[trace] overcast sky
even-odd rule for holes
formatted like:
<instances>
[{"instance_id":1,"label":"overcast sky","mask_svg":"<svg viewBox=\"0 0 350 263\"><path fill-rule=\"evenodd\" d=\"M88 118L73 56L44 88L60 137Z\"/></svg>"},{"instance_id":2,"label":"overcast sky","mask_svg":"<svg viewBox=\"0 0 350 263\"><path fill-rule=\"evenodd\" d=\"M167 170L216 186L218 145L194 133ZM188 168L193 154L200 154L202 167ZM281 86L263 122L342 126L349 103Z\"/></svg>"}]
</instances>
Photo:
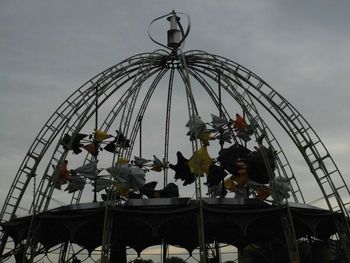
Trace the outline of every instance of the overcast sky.
<instances>
[{"instance_id":1,"label":"overcast sky","mask_svg":"<svg viewBox=\"0 0 350 263\"><path fill-rule=\"evenodd\" d=\"M141 1L51 0L0 0L0 169L0 204L2 204L11 183L29 147L44 123L57 108L75 89L105 69L133 55L154 50L158 48L147 36L148 25L152 20L173 10L187 13L191 19L191 31L186 43L185 50L197 49L220 55L231 59L253 71L289 100L303 115L317 132L334 158L345 179L349 184L350 168L350 116L350 87L350 52L349 17L350 1L265 1L179 0L175 1L153 0Z\"/></svg>"}]
</instances>

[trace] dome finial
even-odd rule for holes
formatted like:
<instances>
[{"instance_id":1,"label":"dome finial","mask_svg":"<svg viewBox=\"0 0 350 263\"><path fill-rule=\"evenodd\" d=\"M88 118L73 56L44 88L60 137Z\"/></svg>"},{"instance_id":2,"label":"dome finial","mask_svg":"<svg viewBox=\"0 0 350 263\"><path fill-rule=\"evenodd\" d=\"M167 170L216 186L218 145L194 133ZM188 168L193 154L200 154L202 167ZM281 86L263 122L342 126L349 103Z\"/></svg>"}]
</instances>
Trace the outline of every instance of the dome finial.
<instances>
[{"instance_id":1,"label":"dome finial","mask_svg":"<svg viewBox=\"0 0 350 263\"><path fill-rule=\"evenodd\" d=\"M165 15L159 17L153 20L150 24L148 30L148 34L151 40L155 43L161 46L174 51L181 47L181 46L184 42L184 41L187 37L190 30L190 19L188 15L184 13L177 13L174 9L173 11ZM162 19L165 18L170 22L170 28L167 32L167 45L163 44L156 40L151 36L150 29L153 23ZM186 33L184 30L182 25L180 22L181 19L180 16L181 15L187 18L187 26Z\"/></svg>"}]
</instances>

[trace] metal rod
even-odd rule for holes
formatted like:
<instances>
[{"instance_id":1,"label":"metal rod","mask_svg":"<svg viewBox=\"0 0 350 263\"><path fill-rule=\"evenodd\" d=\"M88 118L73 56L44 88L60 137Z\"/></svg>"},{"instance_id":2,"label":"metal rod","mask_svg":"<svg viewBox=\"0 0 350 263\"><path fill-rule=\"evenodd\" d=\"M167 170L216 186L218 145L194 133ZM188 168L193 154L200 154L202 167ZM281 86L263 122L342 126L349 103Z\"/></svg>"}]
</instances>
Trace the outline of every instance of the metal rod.
<instances>
[{"instance_id":1,"label":"metal rod","mask_svg":"<svg viewBox=\"0 0 350 263\"><path fill-rule=\"evenodd\" d=\"M162 243L162 263L166 263L167 261L167 251L168 245L164 240L163 238Z\"/></svg>"},{"instance_id":2,"label":"metal rod","mask_svg":"<svg viewBox=\"0 0 350 263\"><path fill-rule=\"evenodd\" d=\"M97 162L98 148L98 144L96 136L96 133L98 129L98 85L96 85L95 92L95 131L94 142L96 149L96 154L95 159ZM97 202L97 189L96 191L97 183L95 178L94 180L94 187L93 194L94 192L93 202Z\"/></svg>"},{"instance_id":3,"label":"metal rod","mask_svg":"<svg viewBox=\"0 0 350 263\"><path fill-rule=\"evenodd\" d=\"M198 208L199 212L197 217L198 237L200 252L200 263L207 263L207 253L205 241L204 221L203 204L201 186L201 182L200 175L196 173L195 178L195 183L196 199L198 203ZM181 70L186 90L186 94L187 96L190 119L194 118L194 116L198 115L198 111L196 110L194 98L192 91L190 78L189 75L189 70L187 65L186 58L181 49L179 49L180 53L179 55L179 59L181 63ZM197 138L192 145L193 149L193 153L198 151L198 143Z\"/></svg>"},{"instance_id":4,"label":"metal rod","mask_svg":"<svg viewBox=\"0 0 350 263\"><path fill-rule=\"evenodd\" d=\"M223 116L222 103L222 99L221 80L221 73L222 72L218 71L218 87L219 111L219 115L221 119ZM220 257L220 253L219 244L216 240L214 243L215 245L216 256L217 256L219 260ZM223 132L221 128L220 129L220 140L219 145L220 143L220 148L222 151L224 143L223 138ZM224 181L225 179L223 178L221 182L222 186L221 185L221 190L220 197L223 198L224 196L225 188Z\"/></svg>"},{"instance_id":5,"label":"metal rod","mask_svg":"<svg viewBox=\"0 0 350 263\"><path fill-rule=\"evenodd\" d=\"M221 74L219 70L218 72L218 88L219 104L219 109L220 117L224 116L223 115L222 108L222 100L221 85Z\"/></svg>"},{"instance_id":6,"label":"metal rod","mask_svg":"<svg viewBox=\"0 0 350 263\"><path fill-rule=\"evenodd\" d=\"M140 126L139 131L139 155L141 159L142 157L142 124L143 116L139 116L139 120L138 118L139 124L139 128Z\"/></svg>"},{"instance_id":7,"label":"metal rod","mask_svg":"<svg viewBox=\"0 0 350 263\"><path fill-rule=\"evenodd\" d=\"M98 85L96 85L95 94L95 128L97 131L98 127Z\"/></svg>"},{"instance_id":8,"label":"metal rod","mask_svg":"<svg viewBox=\"0 0 350 263\"><path fill-rule=\"evenodd\" d=\"M169 152L169 147L170 127L171 109L172 93L173 87L174 73L174 69L171 69L170 74L168 88L167 106L166 115L166 120L165 135L164 154L164 165L165 163L164 172L164 186L165 188L168 183L168 167L167 167Z\"/></svg>"},{"instance_id":9,"label":"metal rod","mask_svg":"<svg viewBox=\"0 0 350 263\"><path fill-rule=\"evenodd\" d=\"M218 71L218 88L219 110L219 114L221 119L223 117L222 102L222 96L221 79L221 73L222 72ZM223 132L221 128L220 129L220 140L219 145L220 143L220 148L222 151L224 143L223 138ZM221 185L221 190L220 197L223 198L224 196L225 188L224 181L225 179L223 178L221 182L222 186Z\"/></svg>"}]
</instances>

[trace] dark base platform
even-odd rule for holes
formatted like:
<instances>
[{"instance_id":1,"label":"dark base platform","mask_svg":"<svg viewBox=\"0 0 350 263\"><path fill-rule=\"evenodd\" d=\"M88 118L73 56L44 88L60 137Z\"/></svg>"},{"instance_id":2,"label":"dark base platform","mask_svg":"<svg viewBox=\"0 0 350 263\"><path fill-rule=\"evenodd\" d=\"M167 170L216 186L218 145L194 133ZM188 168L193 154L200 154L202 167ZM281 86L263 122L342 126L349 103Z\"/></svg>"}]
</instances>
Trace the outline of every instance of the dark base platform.
<instances>
[{"instance_id":1,"label":"dark base platform","mask_svg":"<svg viewBox=\"0 0 350 263\"><path fill-rule=\"evenodd\" d=\"M164 242L168 244L183 247L190 253L198 246L198 230L199 202L185 198L165 198L163 199L132 199L122 204L110 207L110 214L112 222L111 258L118 258L119 263L124 256L126 246L133 248L139 253L146 248ZM240 249L250 244L254 244L259 246L272 245L281 249L287 249L281 220L287 213L286 206L276 206L254 199L234 199L226 198L220 199L202 198L205 242L209 243L215 242L230 244ZM52 247L61 243L69 242L76 243L91 252L102 243L105 204L101 202L66 206L55 209L36 215L33 222L31 236L47 250ZM308 205L291 203L289 206L297 239L313 237L318 240L327 240L332 235L336 233L336 222L340 219L340 215ZM7 235L13 239L16 245L27 239L29 227L32 217L28 216L3 223L2 226Z\"/></svg>"}]
</instances>

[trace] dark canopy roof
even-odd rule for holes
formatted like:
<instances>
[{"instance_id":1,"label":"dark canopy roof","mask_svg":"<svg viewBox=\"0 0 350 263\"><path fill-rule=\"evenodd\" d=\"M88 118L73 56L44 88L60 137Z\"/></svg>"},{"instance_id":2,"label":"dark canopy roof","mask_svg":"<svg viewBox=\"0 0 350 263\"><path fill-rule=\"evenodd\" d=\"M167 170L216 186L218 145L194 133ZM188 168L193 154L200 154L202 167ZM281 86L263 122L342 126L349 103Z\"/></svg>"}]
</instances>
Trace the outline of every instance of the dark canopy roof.
<instances>
[{"instance_id":1,"label":"dark canopy roof","mask_svg":"<svg viewBox=\"0 0 350 263\"><path fill-rule=\"evenodd\" d=\"M198 202L185 198L160 198L158 199L131 199L124 204L115 206L110 210L113 217L112 238L112 248L129 246L139 252L152 245L161 244L163 240L169 244L183 247L190 252L198 246L197 219L199 213ZM285 215L287 210L285 206L279 206L271 205L255 199L233 199L227 198L219 199L203 198L203 205L204 225L206 242L218 241L240 247L250 243L256 243L274 240L274 242L285 244L280 215ZM32 233L43 246L48 249L62 242L69 241L77 244L85 248L90 252L101 245L105 208L103 203L89 203L85 204L65 206L36 215L33 225ZM326 239L336 232L335 222L341 217L333 212L306 205L290 204L290 208L297 238L308 236L313 236L320 239ZM32 217L28 216L10 221L2 224L3 228L12 239L17 243L21 242L27 237L29 225Z\"/></svg>"}]
</instances>

